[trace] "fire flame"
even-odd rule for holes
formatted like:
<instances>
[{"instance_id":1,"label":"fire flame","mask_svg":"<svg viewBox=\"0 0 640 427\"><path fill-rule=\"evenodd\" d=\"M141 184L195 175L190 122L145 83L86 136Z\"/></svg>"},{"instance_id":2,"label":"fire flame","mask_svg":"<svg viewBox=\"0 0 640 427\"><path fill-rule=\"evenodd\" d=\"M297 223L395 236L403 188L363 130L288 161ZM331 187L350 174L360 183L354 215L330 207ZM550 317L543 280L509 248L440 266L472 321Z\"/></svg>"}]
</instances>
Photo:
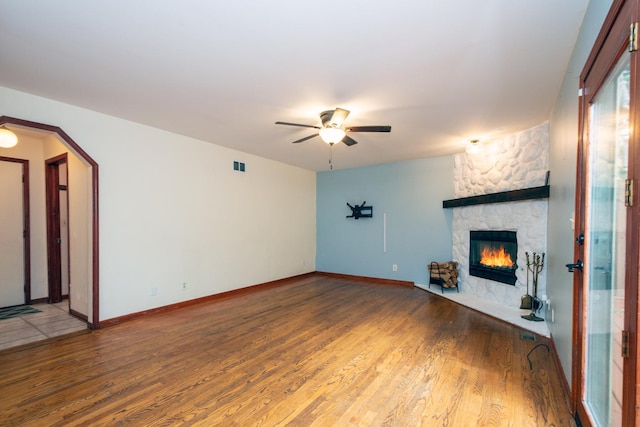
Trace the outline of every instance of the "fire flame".
<instances>
[{"instance_id":1,"label":"fire flame","mask_svg":"<svg viewBox=\"0 0 640 427\"><path fill-rule=\"evenodd\" d=\"M514 264L512 260L510 255L505 251L504 246L501 245L498 249L491 249L487 247L483 248L481 255L480 264L487 266L494 267L513 267Z\"/></svg>"}]
</instances>

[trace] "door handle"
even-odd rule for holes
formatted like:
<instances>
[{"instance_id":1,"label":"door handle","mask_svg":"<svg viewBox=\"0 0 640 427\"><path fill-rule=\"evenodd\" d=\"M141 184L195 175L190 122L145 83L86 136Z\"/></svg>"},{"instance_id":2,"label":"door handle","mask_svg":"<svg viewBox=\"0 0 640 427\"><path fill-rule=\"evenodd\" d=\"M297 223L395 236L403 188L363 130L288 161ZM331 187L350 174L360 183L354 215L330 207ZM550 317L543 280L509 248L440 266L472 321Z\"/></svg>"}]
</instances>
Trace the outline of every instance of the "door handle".
<instances>
[{"instance_id":1,"label":"door handle","mask_svg":"<svg viewBox=\"0 0 640 427\"><path fill-rule=\"evenodd\" d=\"M581 273L583 270L584 265L582 260L578 259L575 264L566 264L567 269L568 267L568 272L573 273L575 269L579 270Z\"/></svg>"}]
</instances>

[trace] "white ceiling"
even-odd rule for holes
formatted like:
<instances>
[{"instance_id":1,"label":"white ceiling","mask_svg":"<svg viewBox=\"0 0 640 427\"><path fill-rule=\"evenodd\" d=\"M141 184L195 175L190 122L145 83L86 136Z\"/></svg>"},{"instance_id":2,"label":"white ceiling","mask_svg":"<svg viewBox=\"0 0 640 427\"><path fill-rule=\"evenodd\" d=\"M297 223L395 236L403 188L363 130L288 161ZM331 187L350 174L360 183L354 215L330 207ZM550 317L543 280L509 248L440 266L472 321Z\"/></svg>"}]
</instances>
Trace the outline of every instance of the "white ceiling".
<instances>
[{"instance_id":1,"label":"white ceiling","mask_svg":"<svg viewBox=\"0 0 640 427\"><path fill-rule=\"evenodd\" d=\"M333 147L333 164L338 169L450 154L462 151L468 138L490 139L531 127L549 119L588 0L425 0L314 2L303 0L178 0L85 0L0 0L0 86L16 89L312 170L328 170L329 147L318 137L296 145L290 142L313 133L313 129L274 125L275 120L319 125L319 112L340 106L351 111L346 125L392 125L392 133L351 133L359 143L349 148L342 143Z\"/></svg>"}]
</instances>

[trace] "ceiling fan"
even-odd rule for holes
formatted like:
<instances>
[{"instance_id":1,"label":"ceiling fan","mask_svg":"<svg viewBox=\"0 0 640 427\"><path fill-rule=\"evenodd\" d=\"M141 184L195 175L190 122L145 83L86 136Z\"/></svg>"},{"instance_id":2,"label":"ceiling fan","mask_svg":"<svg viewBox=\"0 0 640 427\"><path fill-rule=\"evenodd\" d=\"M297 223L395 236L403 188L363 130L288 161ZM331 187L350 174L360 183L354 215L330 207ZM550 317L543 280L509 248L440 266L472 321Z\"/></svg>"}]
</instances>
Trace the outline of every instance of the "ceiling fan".
<instances>
[{"instance_id":1,"label":"ceiling fan","mask_svg":"<svg viewBox=\"0 0 640 427\"><path fill-rule=\"evenodd\" d=\"M320 135L324 142L332 145L341 141L349 147L358 143L346 134L352 132L391 132L391 126L384 125L366 126L342 126L350 111L340 108L325 111L319 114L323 126L310 125L278 121L274 124L312 128L320 130L319 132L292 142L295 143L300 143Z\"/></svg>"}]
</instances>

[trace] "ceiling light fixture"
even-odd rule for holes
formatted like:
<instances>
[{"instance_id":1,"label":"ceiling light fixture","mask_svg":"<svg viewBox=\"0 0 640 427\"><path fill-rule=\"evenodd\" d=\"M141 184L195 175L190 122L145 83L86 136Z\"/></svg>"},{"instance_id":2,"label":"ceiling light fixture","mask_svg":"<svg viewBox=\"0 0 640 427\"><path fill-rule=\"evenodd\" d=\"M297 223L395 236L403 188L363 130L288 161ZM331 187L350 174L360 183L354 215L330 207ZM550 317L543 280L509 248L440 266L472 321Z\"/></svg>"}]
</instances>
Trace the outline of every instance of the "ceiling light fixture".
<instances>
[{"instance_id":1,"label":"ceiling light fixture","mask_svg":"<svg viewBox=\"0 0 640 427\"><path fill-rule=\"evenodd\" d=\"M11 131L4 126L0 126L0 148L9 148L13 147L17 144L18 140L16 134Z\"/></svg>"},{"instance_id":2,"label":"ceiling light fixture","mask_svg":"<svg viewBox=\"0 0 640 427\"><path fill-rule=\"evenodd\" d=\"M476 154L480 152L481 151L481 147L479 139L474 139L470 140L466 148L466 152L469 154Z\"/></svg>"},{"instance_id":3,"label":"ceiling light fixture","mask_svg":"<svg viewBox=\"0 0 640 427\"><path fill-rule=\"evenodd\" d=\"M326 143L330 144L334 144L339 142L345 137L346 133L343 129L339 128L331 127L326 127L321 129L319 133L322 140Z\"/></svg>"}]
</instances>

